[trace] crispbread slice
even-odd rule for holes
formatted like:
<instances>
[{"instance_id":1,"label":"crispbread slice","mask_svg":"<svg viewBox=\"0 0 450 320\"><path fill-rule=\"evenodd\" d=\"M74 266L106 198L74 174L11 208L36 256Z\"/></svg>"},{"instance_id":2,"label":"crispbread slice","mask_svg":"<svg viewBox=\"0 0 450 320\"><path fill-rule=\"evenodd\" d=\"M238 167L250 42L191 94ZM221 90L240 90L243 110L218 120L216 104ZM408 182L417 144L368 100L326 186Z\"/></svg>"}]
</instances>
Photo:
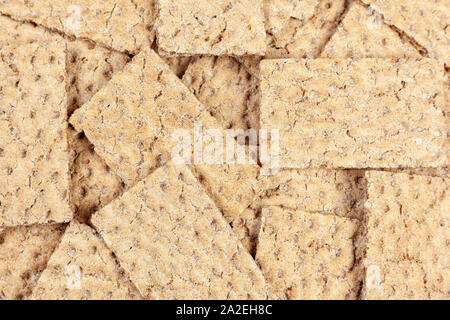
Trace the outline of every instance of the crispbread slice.
<instances>
[{"instance_id":1,"label":"crispbread slice","mask_svg":"<svg viewBox=\"0 0 450 320\"><path fill-rule=\"evenodd\" d=\"M422 46L426 48L429 56L438 60L442 63L448 64L450 60L450 55L448 47L450 36L450 32L448 26L450 11L450 3L447 1L431 0L433 1L411 0L406 1L386 0L364 0L362 1L370 6L376 11L383 15L386 22L398 28L416 41Z\"/></svg>"},{"instance_id":2,"label":"crispbread slice","mask_svg":"<svg viewBox=\"0 0 450 320\"><path fill-rule=\"evenodd\" d=\"M238 240L214 204L188 169L184 166L169 164L158 169L123 195L92 216L92 222L119 259L121 264L128 273L144 297L158 299L263 299L267 297L265 280L254 261Z\"/></svg>"},{"instance_id":3,"label":"crispbread slice","mask_svg":"<svg viewBox=\"0 0 450 320\"><path fill-rule=\"evenodd\" d=\"M206 56L197 58L192 61L183 77L183 81L186 86L191 89L197 98L206 106L208 111L214 116L224 129L239 129L246 130L251 128L257 130L259 125L257 108L251 105L258 93L257 81L232 57L213 57Z\"/></svg>"},{"instance_id":4,"label":"crispbread slice","mask_svg":"<svg viewBox=\"0 0 450 320\"><path fill-rule=\"evenodd\" d=\"M89 226L73 221L67 228L58 247L53 254L48 262L47 268L42 273L30 297L33 300L52 300L56 299L67 300L95 300L142 299L138 291L125 275L123 270L118 265L113 255L99 236Z\"/></svg>"},{"instance_id":5,"label":"crispbread slice","mask_svg":"<svg viewBox=\"0 0 450 320\"><path fill-rule=\"evenodd\" d=\"M366 277L364 295L365 299L449 299L450 277L450 261L447 253L450 240L449 222L450 216L450 197L449 193L450 179L446 178L419 176L397 173L371 171L367 172L368 189L368 199L366 206L368 212L367 233L367 251L364 263L366 270Z\"/></svg>"},{"instance_id":6,"label":"crispbread slice","mask_svg":"<svg viewBox=\"0 0 450 320\"><path fill-rule=\"evenodd\" d=\"M420 58L421 56L418 50L408 42L402 40L397 33L385 24L381 16L376 12L357 3L353 3L343 20L322 52L320 57L329 58L389 58L412 57Z\"/></svg>"},{"instance_id":7,"label":"crispbread slice","mask_svg":"<svg viewBox=\"0 0 450 320\"><path fill-rule=\"evenodd\" d=\"M40 274L44 270L51 255L58 244L64 232L65 226L59 224L55 225L44 225L24 226L11 228L7 228L0 232L0 300L23 299L28 297L31 293L38 280Z\"/></svg>"},{"instance_id":8,"label":"crispbread slice","mask_svg":"<svg viewBox=\"0 0 450 320\"><path fill-rule=\"evenodd\" d=\"M261 63L262 81L261 127L271 130L279 130L280 140L279 163L282 168L311 168L316 167L351 168L441 167L447 165L447 126L441 105L443 73L438 63L430 59L362 59L358 60L346 59L319 59L281 60L265 60Z\"/></svg>"},{"instance_id":9,"label":"crispbread slice","mask_svg":"<svg viewBox=\"0 0 450 320\"><path fill-rule=\"evenodd\" d=\"M66 134L67 122L65 63L65 47L59 35L52 37L28 26L23 38L11 32L1 36L0 54L2 58L0 62L0 172L0 227L70 221L72 214L69 205L69 190L67 136ZM3 28L12 22L3 17L0 21Z\"/></svg>"},{"instance_id":10,"label":"crispbread slice","mask_svg":"<svg viewBox=\"0 0 450 320\"><path fill-rule=\"evenodd\" d=\"M301 170L288 169L281 170L270 176L262 176L260 179L260 202L262 206L283 206L295 210L333 214L340 216L352 218L361 219L363 215L363 207L366 194L365 185L364 172L359 170L343 170L311 169Z\"/></svg>"},{"instance_id":11,"label":"crispbread slice","mask_svg":"<svg viewBox=\"0 0 450 320\"><path fill-rule=\"evenodd\" d=\"M37 24L66 33L71 36L88 39L98 42L122 52L137 53L140 49L150 45L154 38L153 26L154 20L154 0L106 0L102 1L70 0L61 0L57 1L47 0L28 1L16 0L5 0L0 2L0 13L8 15L18 20L31 21Z\"/></svg>"},{"instance_id":12,"label":"crispbread slice","mask_svg":"<svg viewBox=\"0 0 450 320\"><path fill-rule=\"evenodd\" d=\"M266 49L264 19L260 0L181 0L177 1L167 0L158 0L158 6L157 31L158 35L157 39L160 50L166 54L185 55L207 54L212 55L236 55L253 54L264 55Z\"/></svg>"},{"instance_id":13,"label":"crispbread slice","mask_svg":"<svg viewBox=\"0 0 450 320\"><path fill-rule=\"evenodd\" d=\"M276 297L291 299L347 299L356 298L358 285L355 271L353 270L354 256L353 240L358 224L350 219L328 215L314 214L273 206L262 209L263 221L259 235L256 258L266 279L271 286Z\"/></svg>"},{"instance_id":14,"label":"crispbread slice","mask_svg":"<svg viewBox=\"0 0 450 320\"><path fill-rule=\"evenodd\" d=\"M123 71L116 73L106 87L101 90L87 103L73 114L70 121L78 131L83 130L88 138L95 146L95 150L105 161L110 168L120 175L129 187L144 178L156 167L166 162L170 156L172 149L179 142L172 138L172 133L178 129L193 130L195 121L199 121L206 128L219 128L213 117L209 113L203 112L204 108L192 94L153 50L146 48L129 63L125 67Z\"/></svg>"}]
</instances>

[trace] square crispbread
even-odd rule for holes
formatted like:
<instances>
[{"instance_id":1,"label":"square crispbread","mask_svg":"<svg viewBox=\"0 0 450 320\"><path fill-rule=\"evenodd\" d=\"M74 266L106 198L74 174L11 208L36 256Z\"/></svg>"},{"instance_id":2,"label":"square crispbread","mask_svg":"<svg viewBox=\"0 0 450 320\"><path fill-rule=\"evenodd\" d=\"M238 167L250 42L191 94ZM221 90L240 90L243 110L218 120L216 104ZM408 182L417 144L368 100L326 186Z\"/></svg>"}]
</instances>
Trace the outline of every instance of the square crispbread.
<instances>
[{"instance_id":1,"label":"square crispbread","mask_svg":"<svg viewBox=\"0 0 450 320\"><path fill-rule=\"evenodd\" d=\"M77 133L70 127L68 131L72 160L70 164L71 182L70 181L71 202L72 208L76 219L81 222L88 221L92 213L103 207L118 196L124 192L125 188L124 184L120 178L110 170L103 160L94 152L94 147L83 134Z\"/></svg>"},{"instance_id":2,"label":"square crispbread","mask_svg":"<svg viewBox=\"0 0 450 320\"><path fill-rule=\"evenodd\" d=\"M103 240L89 226L73 221L67 227L59 245L48 262L47 268L43 271L30 297L33 300L103 300L142 299L138 291L126 276L124 271L120 267L111 251L107 248Z\"/></svg>"},{"instance_id":3,"label":"square crispbread","mask_svg":"<svg viewBox=\"0 0 450 320\"><path fill-rule=\"evenodd\" d=\"M73 114L70 120L77 131L83 131L95 147L95 151L104 159L107 165L123 179L126 184L130 186L144 178L156 167L167 162L173 147L177 145L177 141L172 138L172 133L178 129L190 130L194 128L194 122L199 121L206 128L219 128L214 118L204 111L204 107L200 103L153 50L146 48L125 66L124 70L115 74L110 82L87 103Z\"/></svg>"},{"instance_id":4,"label":"square crispbread","mask_svg":"<svg viewBox=\"0 0 450 320\"><path fill-rule=\"evenodd\" d=\"M448 65L450 61L449 45L450 37L450 31L448 27L448 23L450 14L450 2L438 0L427 0L429 1L417 0L400 1L394 0L362 0L365 4L370 5L372 9L383 15L387 23L396 27L404 32L421 46L425 48L429 57L434 58Z\"/></svg>"},{"instance_id":5,"label":"square crispbread","mask_svg":"<svg viewBox=\"0 0 450 320\"><path fill-rule=\"evenodd\" d=\"M297 170L293 169L280 170L271 176L262 176L260 179L260 197L259 201L262 206L283 206L290 209L311 212L327 213L350 218L361 219L363 215L363 208L366 195L364 171L360 170L338 170L316 169Z\"/></svg>"},{"instance_id":6,"label":"square crispbread","mask_svg":"<svg viewBox=\"0 0 450 320\"><path fill-rule=\"evenodd\" d=\"M450 180L446 178L419 176L397 173L370 171L367 173L368 189L368 199L366 206L368 212L367 233L367 251L364 263L366 270L366 278L363 296L367 299L449 299L450 279L450 262L448 254L450 239L449 221L450 217L450 196L449 192Z\"/></svg>"},{"instance_id":7,"label":"square crispbread","mask_svg":"<svg viewBox=\"0 0 450 320\"><path fill-rule=\"evenodd\" d=\"M65 226L60 224L54 225L42 225L26 226L7 228L0 232L0 300L25 299L31 294L32 290L37 282L40 274L44 270L51 255L57 246L65 230Z\"/></svg>"},{"instance_id":8,"label":"square crispbread","mask_svg":"<svg viewBox=\"0 0 450 320\"><path fill-rule=\"evenodd\" d=\"M68 75L68 112L70 116L73 112L91 99L93 95L106 85L111 79L113 74L122 70L125 65L129 62L130 58L125 54L104 48L92 42L80 40L69 41L67 42L67 54L66 67Z\"/></svg>"},{"instance_id":9,"label":"square crispbread","mask_svg":"<svg viewBox=\"0 0 450 320\"><path fill-rule=\"evenodd\" d=\"M17 20L33 22L78 38L89 39L123 52L137 53L140 49L150 45L154 38L153 26L154 22L154 0L107 0L94 2L85 0L61 0L57 1L47 0L28 1L16 0L2 0L0 4L0 13L10 16Z\"/></svg>"},{"instance_id":10,"label":"square crispbread","mask_svg":"<svg viewBox=\"0 0 450 320\"><path fill-rule=\"evenodd\" d=\"M355 2L352 5L330 40L325 47L320 56L326 58L389 58L412 57L420 58L421 56L418 50L410 43L401 39L400 36L385 23L381 15L370 8L367 8Z\"/></svg>"},{"instance_id":11,"label":"square crispbread","mask_svg":"<svg viewBox=\"0 0 450 320\"><path fill-rule=\"evenodd\" d=\"M355 299L359 287L356 274L353 269L354 259L354 253L353 238L358 227L358 223L349 219L335 216L308 213L275 206L264 208L262 212L262 224L258 240L256 259L268 283L272 285L274 295L280 298L295 299Z\"/></svg>"},{"instance_id":12,"label":"square crispbread","mask_svg":"<svg viewBox=\"0 0 450 320\"><path fill-rule=\"evenodd\" d=\"M123 195L92 216L92 223L115 253L124 269L129 273L131 279L145 298L162 299L265 299L268 293L264 278L254 261L238 240L218 210L189 170L184 165L180 166L169 164L158 169Z\"/></svg>"},{"instance_id":13,"label":"square crispbread","mask_svg":"<svg viewBox=\"0 0 450 320\"><path fill-rule=\"evenodd\" d=\"M70 221L72 214L69 205L69 183L67 137L67 120L65 64L65 47L61 37L48 37L39 32L32 34L34 29L30 29L23 39L11 36L6 44L7 37L2 37L0 51L1 58L0 65L0 176L0 227ZM1 20L2 29L4 25L5 18Z\"/></svg>"},{"instance_id":14,"label":"square crispbread","mask_svg":"<svg viewBox=\"0 0 450 320\"><path fill-rule=\"evenodd\" d=\"M204 56L202 57L194 58L187 69L183 77L183 81L186 86L191 89L198 99L217 120L221 124L224 129L242 130L246 130L251 128L257 130L259 125L258 116L258 108L254 106L259 90L257 81L232 57L214 57Z\"/></svg>"},{"instance_id":15,"label":"square crispbread","mask_svg":"<svg viewBox=\"0 0 450 320\"><path fill-rule=\"evenodd\" d=\"M167 0L157 0L157 39L160 50L167 55L196 55L200 54L219 55L230 55L237 56L247 54L264 55L266 48L265 37L264 17L260 0L181 0L177 1Z\"/></svg>"},{"instance_id":16,"label":"square crispbread","mask_svg":"<svg viewBox=\"0 0 450 320\"><path fill-rule=\"evenodd\" d=\"M279 162L281 168L312 168L316 167L353 168L441 167L447 164L446 144L447 138L447 126L440 101L443 94L443 73L438 63L430 59L417 60L413 59L321 59L264 60L261 64L262 81L261 128L279 130L280 138Z\"/></svg>"}]
</instances>

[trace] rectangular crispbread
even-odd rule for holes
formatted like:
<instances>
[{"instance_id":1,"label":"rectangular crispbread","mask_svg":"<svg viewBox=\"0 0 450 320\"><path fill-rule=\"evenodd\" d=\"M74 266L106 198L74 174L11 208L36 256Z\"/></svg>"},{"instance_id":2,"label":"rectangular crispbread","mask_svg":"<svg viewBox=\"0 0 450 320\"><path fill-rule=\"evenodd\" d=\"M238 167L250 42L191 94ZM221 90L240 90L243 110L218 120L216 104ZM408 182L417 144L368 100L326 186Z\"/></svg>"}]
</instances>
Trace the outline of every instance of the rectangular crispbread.
<instances>
[{"instance_id":1,"label":"rectangular crispbread","mask_svg":"<svg viewBox=\"0 0 450 320\"><path fill-rule=\"evenodd\" d=\"M69 179L67 141L67 119L65 63L65 47L61 37L53 36L25 25L23 37L11 29L0 37L0 116L0 227L70 221L72 214L69 205ZM0 31L11 26L17 26L17 23L11 21L7 18L0 17Z\"/></svg>"},{"instance_id":2,"label":"rectangular crispbread","mask_svg":"<svg viewBox=\"0 0 450 320\"><path fill-rule=\"evenodd\" d=\"M169 164L158 169L123 195L92 216L93 224L117 256L122 266L145 298L164 299L263 299L267 297L267 289L265 281L254 261L238 240L214 204L188 169L183 165L177 166Z\"/></svg>"},{"instance_id":3,"label":"rectangular crispbread","mask_svg":"<svg viewBox=\"0 0 450 320\"><path fill-rule=\"evenodd\" d=\"M275 295L279 298L296 299L352 299L356 298L358 287L357 275L353 269L354 259L354 252L353 239L358 226L357 222L346 218L328 215L315 214L273 206L264 208L262 212L262 225L259 235L256 256L256 260L269 284L271 284Z\"/></svg>"},{"instance_id":4,"label":"rectangular crispbread","mask_svg":"<svg viewBox=\"0 0 450 320\"><path fill-rule=\"evenodd\" d=\"M421 46L425 47L428 56L448 65L450 61L449 41L450 35L448 24L450 13L450 1L430 0L426 1L420 0L399 1L395 0L363 0L364 3L371 6L371 8L382 15L388 24L393 25L410 37Z\"/></svg>"},{"instance_id":5,"label":"rectangular crispbread","mask_svg":"<svg viewBox=\"0 0 450 320\"><path fill-rule=\"evenodd\" d=\"M363 209L365 197L365 186L364 171L356 170L343 170L311 169L301 170L288 169L281 170L270 176L262 176L260 179L260 197L259 201L262 206L283 206L295 210L333 214L338 216L361 219L363 215Z\"/></svg>"},{"instance_id":6,"label":"rectangular crispbread","mask_svg":"<svg viewBox=\"0 0 450 320\"><path fill-rule=\"evenodd\" d=\"M264 60L261 64L262 81L261 127L271 130L279 130L279 162L281 168L312 168L317 167L344 168L388 168L411 167L436 167L445 166L447 162L447 124L443 112L442 98L443 94L443 71L436 61L429 59L418 60L414 59L320 59L310 60L280 59L278 60Z\"/></svg>"},{"instance_id":7,"label":"rectangular crispbread","mask_svg":"<svg viewBox=\"0 0 450 320\"><path fill-rule=\"evenodd\" d=\"M450 179L446 178L409 175L404 173L397 173L370 171L367 173L368 189L368 199L366 206L368 214L367 229L367 251L364 263L366 270L366 276L363 295L364 299L449 299L450 281L450 261L448 253L450 240L450 231L449 227L450 217L450 196L449 191Z\"/></svg>"},{"instance_id":8,"label":"rectangular crispbread","mask_svg":"<svg viewBox=\"0 0 450 320\"><path fill-rule=\"evenodd\" d=\"M106 246L103 240L89 226L73 221L67 227L59 245L48 262L47 268L43 271L29 299L36 300L103 300L142 299L139 293L120 267L111 252Z\"/></svg>"},{"instance_id":9,"label":"rectangular crispbread","mask_svg":"<svg viewBox=\"0 0 450 320\"><path fill-rule=\"evenodd\" d=\"M167 0L158 0L157 5L157 37L159 49L166 55L196 55L200 54L219 55L232 55L237 56L247 54L264 55L266 48L265 38L264 17L260 0L181 0L177 1Z\"/></svg>"},{"instance_id":10,"label":"rectangular crispbread","mask_svg":"<svg viewBox=\"0 0 450 320\"><path fill-rule=\"evenodd\" d=\"M59 243L65 229L64 225L57 224L55 225L40 225L6 228L0 231L0 300L24 299L28 298L37 282L41 273L46 267L48 260Z\"/></svg>"},{"instance_id":11,"label":"rectangular crispbread","mask_svg":"<svg viewBox=\"0 0 450 320\"><path fill-rule=\"evenodd\" d=\"M100 1L72 0L61 0L57 1L47 0L28 1L18 0L2 0L0 4L0 13L10 16L17 20L24 21L30 21L48 28L57 30L71 36L95 41L123 52L136 53L141 49L151 45L154 38L153 26L154 22L154 0L106 0Z\"/></svg>"},{"instance_id":12,"label":"rectangular crispbread","mask_svg":"<svg viewBox=\"0 0 450 320\"><path fill-rule=\"evenodd\" d=\"M110 82L87 103L73 114L70 121L78 131L83 131L95 147L95 151L105 160L106 164L122 178L129 187L144 178L156 167L166 162L171 155L172 149L179 142L172 138L172 133L178 129L187 129L193 135L194 122L199 121L206 128L219 128L213 117L205 111L201 104L153 50L146 48L129 63L125 66L124 70L115 74Z\"/></svg>"}]
</instances>

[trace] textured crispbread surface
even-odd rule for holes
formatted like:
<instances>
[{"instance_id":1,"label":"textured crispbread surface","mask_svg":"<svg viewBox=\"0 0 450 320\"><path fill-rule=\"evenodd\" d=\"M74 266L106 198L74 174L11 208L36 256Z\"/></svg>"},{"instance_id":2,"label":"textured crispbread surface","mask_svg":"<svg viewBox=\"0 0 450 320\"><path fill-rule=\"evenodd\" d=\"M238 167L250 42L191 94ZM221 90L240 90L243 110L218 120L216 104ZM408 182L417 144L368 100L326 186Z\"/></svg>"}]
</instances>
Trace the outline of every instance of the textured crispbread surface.
<instances>
[{"instance_id":1,"label":"textured crispbread surface","mask_svg":"<svg viewBox=\"0 0 450 320\"><path fill-rule=\"evenodd\" d=\"M448 27L448 23L450 14L450 2L439 0L427 0L429 1L417 0L400 1L394 0L364 0L362 1L370 6L376 11L383 15L387 23L394 25L416 41L427 50L427 54L431 57L437 59L442 63L449 64L450 60L449 46L450 36L450 31Z\"/></svg>"},{"instance_id":2,"label":"textured crispbread surface","mask_svg":"<svg viewBox=\"0 0 450 320\"><path fill-rule=\"evenodd\" d=\"M445 166L447 161L446 147L447 135L447 125L440 102L443 95L443 71L436 61L429 59L418 60L414 59L321 59L309 60L281 59L279 60L264 60L261 64L262 81L261 127L269 129L278 129L280 133L280 145L279 158L281 167L296 168L320 167L325 166L333 168L363 168L434 167Z\"/></svg>"},{"instance_id":3,"label":"textured crispbread surface","mask_svg":"<svg viewBox=\"0 0 450 320\"><path fill-rule=\"evenodd\" d=\"M214 204L188 169L184 166L176 166L169 164L158 169L123 195L91 217L93 224L117 256L121 264L144 297L158 299L263 299L267 297L267 288L262 274L249 254L238 240Z\"/></svg>"},{"instance_id":4,"label":"textured crispbread surface","mask_svg":"<svg viewBox=\"0 0 450 320\"><path fill-rule=\"evenodd\" d=\"M75 37L89 39L123 52L136 53L142 48L150 45L154 37L153 25L154 21L154 0L106 0L102 1L74 0L61 0L57 1L47 0L28 1L16 0L2 0L0 4L0 13L8 15L17 20L30 21L49 28L54 29Z\"/></svg>"},{"instance_id":5,"label":"textured crispbread surface","mask_svg":"<svg viewBox=\"0 0 450 320\"><path fill-rule=\"evenodd\" d=\"M291 299L351 299L356 297L358 287L356 274L353 270L354 254L353 240L357 227L357 223L349 219L330 215L313 214L274 206L265 208L262 212L262 224L257 245L256 259L267 281L271 284L275 297Z\"/></svg>"},{"instance_id":6,"label":"textured crispbread surface","mask_svg":"<svg viewBox=\"0 0 450 320\"><path fill-rule=\"evenodd\" d=\"M244 164L238 164L234 165L197 165L192 167L192 171L206 190L217 206L222 212L228 223L235 219L239 218L240 214L252 204L258 191L258 183L257 179L260 169L258 165Z\"/></svg>"},{"instance_id":7,"label":"textured crispbread surface","mask_svg":"<svg viewBox=\"0 0 450 320\"><path fill-rule=\"evenodd\" d=\"M265 38L264 17L260 0L181 0L177 1L167 0L158 0L157 5L157 39L160 50L167 54L190 55L206 54L213 55L233 55L237 56L247 54L264 55L266 48Z\"/></svg>"},{"instance_id":8,"label":"textured crispbread surface","mask_svg":"<svg viewBox=\"0 0 450 320\"><path fill-rule=\"evenodd\" d=\"M67 300L94 300L141 299L140 294L117 263L112 253L106 246L103 240L89 226L73 221L67 227L59 245L51 257L45 270L41 275L29 299L37 300L52 300L56 299Z\"/></svg>"},{"instance_id":9,"label":"textured crispbread surface","mask_svg":"<svg viewBox=\"0 0 450 320\"><path fill-rule=\"evenodd\" d=\"M202 112L204 107L200 103L153 50L146 48L126 65L123 71L116 73L106 87L101 90L87 103L73 114L70 121L78 131L83 130L89 140L95 147L95 151L105 160L106 164L122 178L127 185L131 186L148 175L151 170L167 161L173 148L178 142L172 138L172 133L177 129L193 130L195 121L201 122L204 127L219 128L214 119L207 112Z\"/></svg>"},{"instance_id":10,"label":"textured crispbread surface","mask_svg":"<svg viewBox=\"0 0 450 320\"><path fill-rule=\"evenodd\" d=\"M365 197L365 186L364 171L353 170L308 169L304 170L287 169L280 170L273 175L260 178L260 202L262 206L283 206L295 210L333 214L345 217L361 219Z\"/></svg>"},{"instance_id":11,"label":"textured crispbread surface","mask_svg":"<svg viewBox=\"0 0 450 320\"><path fill-rule=\"evenodd\" d=\"M364 263L366 270L366 278L363 296L367 299L448 299L450 286L450 263L448 254L450 239L449 221L450 217L450 197L449 192L450 180L445 178L408 175L403 173L397 173L371 171L367 173L368 189L368 200L365 205L368 211L367 236L367 252Z\"/></svg>"},{"instance_id":12,"label":"textured crispbread surface","mask_svg":"<svg viewBox=\"0 0 450 320\"><path fill-rule=\"evenodd\" d=\"M0 299L23 299L28 297L31 293L41 273L46 267L48 260L59 242L64 232L65 225L46 225L24 226L11 228L7 228L0 232Z\"/></svg>"},{"instance_id":13,"label":"textured crispbread surface","mask_svg":"<svg viewBox=\"0 0 450 320\"><path fill-rule=\"evenodd\" d=\"M254 105L255 97L258 93L257 81L233 58L224 56L220 57L213 57L206 56L196 58L192 61L183 77L183 81L186 86L191 89L198 99L217 120L221 124L224 129L239 129L246 130L252 128L257 130L258 124L258 110Z\"/></svg>"},{"instance_id":14,"label":"textured crispbread surface","mask_svg":"<svg viewBox=\"0 0 450 320\"><path fill-rule=\"evenodd\" d=\"M346 57L351 58L389 58L412 57L420 58L421 56L414 46L407 42L402 40L398 34L385 24L380 14L357 3L353 3L330 40L325 47L321 54L322 58L342 58Z\"/></svg>"},{"instance_id":15,"label":"textured crispbread surface","mask_svg":"<svg viewBox=\"0 0 450 320\"><path fill-rule=\"evenodd\" d=\"M72 159L70 170L71 176L70 188L71 196L71 202L74 214L78 221L86 222L93 212L103 207L118 196L123 193L125 187L122 181L117 175L113 173L101 158L94 152L94 147L86 138L83 134L77 133L72 129L69 128L68 132L70 144Z\"/></svg>"},{"instance_id":16,"label":"textured crispbread surface","mask_svg":"<svg viewBox=\"0 0 450 320\"><path fill-rule=\"evenodd\" d=\"M66 68L68 76L68 110L69 116L75 110L90 100L92 96L107 84L111 79L113 74L121 70L130 60L128 56L122 53L111 51L92 42L78 40L73 41L66 41L67 45L67 64Z\"/></svg>"},{"instance_id":17,"label":"textured crispbread surface","mask_svg":"<svg viewBox=\"0 0 450 320\"><path fill-rule=\"evenodd\" d=\"M0 60L0 188L0 226L11 226L71 221L72 213L69 207L69 185L67 139L66 131L67 121L65 62L64 45L60 37L48 37L39 32L34 34L31 28L24 38L17 38L11 33L12 37L1 37ZM3 30L5 26L3 17L0 21Z\"/></svg>"},{"instance_id":18,"label":"textured crispbread surface","mask_svg":"<svg viewBox=\"0 0 450 320\"><path fill-rule=\"evenodd\" d=\"M256 205L256 207L254 202L252 205L233 218L230 223L233 231L246 249L253 257L255 257L258 234L260 229L261 219L261 208Z\"/></svg>"}]
</instances>

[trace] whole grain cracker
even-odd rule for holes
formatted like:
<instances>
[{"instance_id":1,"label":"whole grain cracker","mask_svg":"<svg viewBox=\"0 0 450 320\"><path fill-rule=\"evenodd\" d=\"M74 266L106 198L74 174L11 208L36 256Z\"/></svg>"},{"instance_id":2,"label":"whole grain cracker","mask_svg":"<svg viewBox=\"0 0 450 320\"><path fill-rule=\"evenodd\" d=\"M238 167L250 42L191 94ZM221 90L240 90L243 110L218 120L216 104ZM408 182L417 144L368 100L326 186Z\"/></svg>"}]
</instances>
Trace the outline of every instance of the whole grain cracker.
<instances>
[{"instance_id":1,"label":"whole grain cracker","mask_svg":"<svg viewBox=\"0 0 450 320\"><path fill-rule=\"evenodd\" d=\"M353 60L349 59L281 60L264 60L261 65L262 82L261 128L280 130L280 141L279 160L281 167L294 168L310 168L327 166L333 168L381 168L416 167L439 167L447 165L447 125L441 104L443 76L440 66L436 61L429 59L365 59Z\"/></svg>"},{"instance_id":2,"label":"whole grain cracker","mask_svg":"<svg viewBox=\"0 0 450 320\"><path fill-rule=\"evenodd\" d=\"M57 246L65 230L65 225L42 225L26 226L7 228L0 232L0 300L23 299L28 297L31 293L38 280L40 274L44 270L51 255Z\"/></svg>"},{"instance_id":3,"label":"whole grain cracker","mask_svg":"<svg viewBox=\"0 0 450 320\"><path fill-rule=\"evenodd\" d=\"M448 254L450 239L449 219L450 197L448 192L450 184L450 180L446 178L419 176L397 173L371 171L367 173L368 189L368 199L366 206L368 212L367 233L367 251L364 263L366 270L366 276L363 297L367 299L449 299L450 279L450 262Z\"/></svg>"},{"instance_id":4,"label":"whole grain cracker","mask_svg":"<svg viewBox=\"0 0 450 320\"><path fill-rule=\"evenodd\" d=\"M123 266L144 297L158 299L263 299L267 297L267 289L265 281L254 261L238 240L214 204L188 169L184 166L169 164L158 169L122 196L92 216L92 222L115 253Z\"/></svg>"},{"instance_id":5,"label":"whole grain cracker","mask_svg":"<svg viewBox=\"0 0 450 320\"><path fill-rule=\"evenodd\" d=\"M47 268L43 271L30 297L33 300L101 300L142 299L138 291L126 276L124 271L120 267L111 251L107 248L103 240L88 226L74 221L69 224L59 245L48 262Z\"/></svg>"},{"instance_id":6,"label":"whole grain cracker","mask_svg":"<svg viewBox=\"0 0 450 320\"><path fill-rule=\"evenodd\" d=\"M264 19L260 0L210 0L206 1L186 0L180 0L175 2L171 0L158 0L157 35L159 49L167 55L199 55L203 54L216 55L232 55L236 56L248 54L264 55L266 49Z\"/></svg>"},{"instance_id":7,"label":"whole grain cracker","mask_svg":"<svg viewBox=\"0 0 450 320\"><path fill-rule=\"evenodd\" d=\"M294 210L298 210L310 212L317 212L362 220L365 197L365 186L364 171L358 170L343 170L311 169L301 170L288 169L281 170L270 176L262 176L260 179L260 197L259 201L261 206L282 206Z\"/></svg>"},{"instance_id":8,"label":"whole grain cracker","mask_svg":"<svg viewBox=\"0 0 450 320\"><path fill-rule=\"evenodd\" d=\"M73 217L69 205L69 182L67 140L67 102L65 68L65 48L62 38L38 31L30 26L23 26L26 30L23 38L12 30L1 37L0 54L2 58L0 62L0 171L0 226L13 226L68 221ZM0 21L2 28L18 24L2 17Z\"/></svg>"},{"instance_id":9,"label":"whole grain cracker","mask_svg":"<svg viewBox=\"0 0 450 320\"><path fill-rule=\"evenodd\" d=\"M275 297L291 299L353 299L357 297L358 280L353 269L354 257L354 251L353 240L358 224L350 219L328 215L315 214L275 206L264 208L262 212L263 218L257 246L256 259L266 279L272 286Z\"/></svg>"},{"instance_id":10,"label":"whole grain cracker","mask_svg":"<svg viewBox=\"0 0 450 320\"><path fill-rule=\"evenodd\" d=\"M450 40L450 31L448 27L448 23L450 15L450 4L448 1L434 0L427 1L417 0L399 1L393 0L363 0L363 2L371 6L372 9L383 15L386 22L396 27L404 32L420 45L425 47L429 56L438 60L442 63L449 64L450 60L449 46Z\"/></svg>"},{"instance_id":11,"label":"whole grain cracker","mask_svg":"<svg viewBox=\"0 0 450 320\"><path fill-rule=\"evenodd\" d=\"M192 94L153 50L146 48L129 63L125 67L123 71L116 73L106 87L101 90L87 103L73 114L70 121L78 131L83 130L87 137L93 144L97 153L105 160L106 164L122 178L129 187L144 178L156 167L167 162L173 147L179 142L172 138L172 133L178 129L190 130L194 128L194 122L199 121L206 128L219 128L210 114L203 111L204 108Z\"/></svg>"},{"instance_id":12,"label":"whole grain cracker","mask_svg":"<svg viewBox=\"0 0 450 320\"><path fill-rule=\"evenodd\" d=\"M89 39L123 52L137 53L141 49L151 44L154 38L153 26L154 22L154 0L107 0L94 2L85 0L61 0L57 1L47 0L28 1L16 0L2 0L0 4L0 13L10 16L17 20L33 22L78 38Z\"/></svg>"},{"instance_id":13,"label":"whole grain cracker","mask_svg":"<svg viewBox=\"0 0 450 320\"><path fill-rule=\"evenodd\" d=\"M401 39L397 33L384 23L381 15L376 12L355 2L350 8L343 20L322 52L320 57L327 58L389 58L412 57L421 58L420 52L409 43Z\"/></svg>"},{"instance_id":14,"label":"whole grain cracker","mask_svg":"<svg viewBox=\"0 0 450 320\"><path fill-rule=\"evenodd\" d=\"M214 116L224 129L239 129L246 130L252 128L257 130L258 126L258 110L254 107L252 103L255 99L254 95L258 93L256 81L253 80L251 75L232 57L213 57L205 56L195 58L188 67L183 77L183 81L186 86L191 89L197 98L206 106L208 111Z\"/></svg>"}]
</instances>

